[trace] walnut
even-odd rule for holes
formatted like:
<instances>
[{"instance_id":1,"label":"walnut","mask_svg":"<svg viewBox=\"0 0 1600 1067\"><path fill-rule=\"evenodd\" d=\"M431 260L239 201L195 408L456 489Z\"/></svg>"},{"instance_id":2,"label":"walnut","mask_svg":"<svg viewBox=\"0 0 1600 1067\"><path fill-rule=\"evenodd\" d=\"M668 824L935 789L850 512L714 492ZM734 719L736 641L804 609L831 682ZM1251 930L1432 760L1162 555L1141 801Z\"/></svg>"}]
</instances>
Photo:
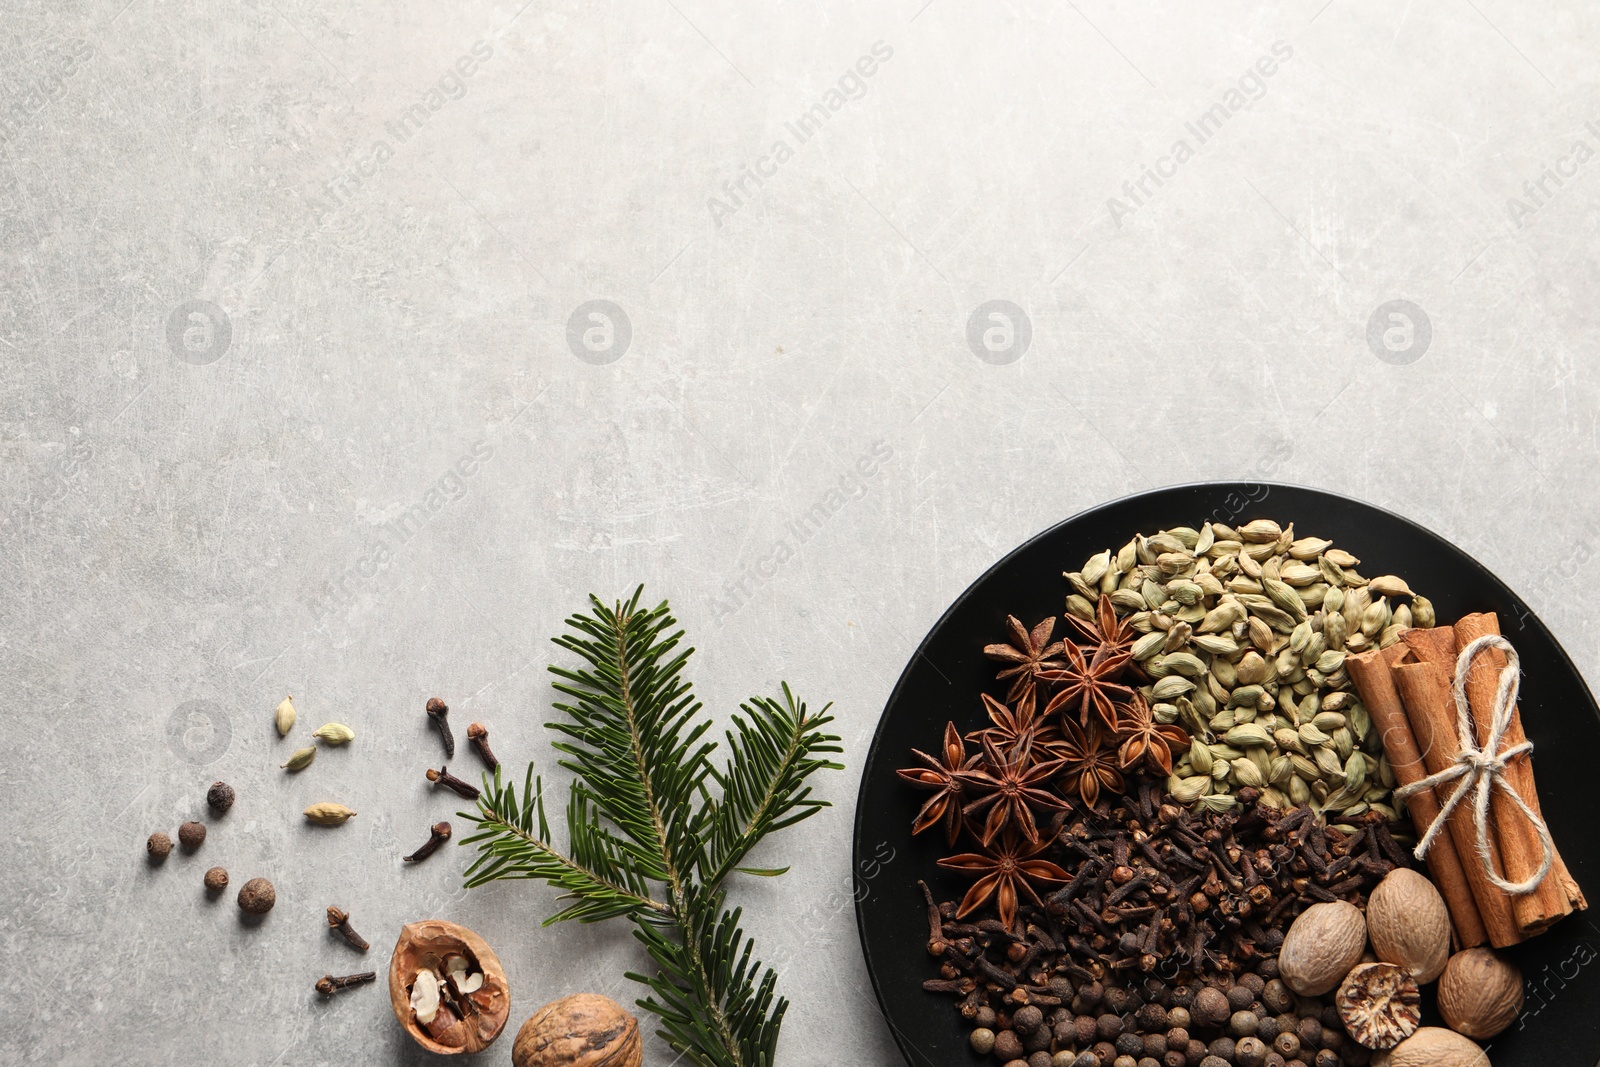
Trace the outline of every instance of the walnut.
<instances>
[{"instance_id":1,"label":"walnut","mask_svg":"<svg viewBox=\"0 0 1600 1067\"><path fill-rule=\"evenodd\" d=\"M1364 1046L1374 1049L1392 1048L1417 1030L1421 1021L1419 988L1416 981L1406 969L1394 964L1380 962L1359 965L1349 973L1339 988L1335 1000L1340 1019L1351 1037Z\"/></svg>"},{"instance_id":2,"label":"walnut","mask_svg":"<svg viewBox=\"0 0 1600 1067\"><path fill-rule=\"evenodd\" d=\"M1482 1040L1497 1035L1513 1022L1523 1006L1524 992L1522 975L1518 967L1504 956L1487 948L1475 948L1458 953L1449 960L1438 986L1438 1008L1445 1021L1455 1030L1471 1038Z\"/></svg>"},{"instance_id":3,"label":"walnut","mask_svg":"<svg viewBox=\"0 0 1600 1067\"><path fill-rule=\"evenodd\" d=\"M1371 1059L1371 1067L1491 1067L1485 1052L1471 1040L1451 1030L1434 1027L1423 1027L1393 1049L1379 1052Z\"/></svg>"},{"instance_id":4,"label":"walnut","mask_svg":"<svg viewBox=\"0 0 1600 1067\"><path fill-rule=\"evenodd\" d=\"M1303 996L1319 996L1335 989L1361 957L1366 944L1367 925L1360 909L1345 901L1314 904L1296 918L1285 936L1278 958L1281 980L1294 992Z\"/></svg>"},{"instance_id":5,"label":"walnut","mask_svg":"<svg viewBox=\"0 0 1600 1067\"><path fill-rule=\"evenodd\" d=\"M595 994L577 994L543 1005L521 1027L513 1047L513 1067L640 1067L642 1060L642 1040L636 1019L609 998Z\"/></svg>"},{"instance_id":6,"label":"walnut","mask_svg":"<svg viewBox=\"0 0 1600 1067\"><path fill-rule=\"evenodd\" d=\"M1450 917L1442 896L1429 879L1415 870L1400 868L1389 873L1372 892L1367 903L1367 928L1373 949L1379 959L1409 969L1419 985L1432 982L1443 972L1449 955L1451 935Z\"/></svg>"},{"instance_id":7,"label":"walnut","mask_svg":"<svg viewBox=\"0 0 1600 1067\"><path fill-rule=\"evenodd\" d=\"M390 961L389 982L392 1008L401 1025L422 1048L440 1054L476 1053L488 1047L501 1033L509 1017L509 987L500 961L486 943L470 929L440 919L404 925Z\"/></svg>"}]
</instances>

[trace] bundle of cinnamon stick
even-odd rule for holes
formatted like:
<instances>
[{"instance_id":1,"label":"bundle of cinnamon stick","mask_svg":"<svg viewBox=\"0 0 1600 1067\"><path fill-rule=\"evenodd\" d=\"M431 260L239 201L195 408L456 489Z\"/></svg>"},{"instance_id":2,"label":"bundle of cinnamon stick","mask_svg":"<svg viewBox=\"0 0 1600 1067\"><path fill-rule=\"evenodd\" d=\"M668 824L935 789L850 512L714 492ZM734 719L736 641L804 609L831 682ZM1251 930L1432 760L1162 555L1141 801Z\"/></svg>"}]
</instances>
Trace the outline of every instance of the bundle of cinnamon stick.
<instances>
[{"instance_id":1,"label":"bundle of cinnamon stick","mask_svg":"<svg viewBox=\"0 0 1600 1067\"><path fill-rule=\"evenodd\" d=\"M1453 766L1461 749L1452 687L1459 651L1481 636L1500 634L1497 616L1491 613L1467 616L1451 627L1407 630L1390 648L1349 656L1344 662L1382 740L1386 756L1400 785L1410 785ZM1547 929L1562 917L1587 907L1585 898L1557 852L1547 877L1531 892L1514 896L1491 883L1477 854L1477 837L1471 801L1465 798L1453 810L1426 856L1432 878L1448 905L1459 949L1487 943L1497 948L1516 944ZM1537 872L1544 856L1538 832L1510 798L1497 788L1492 791L1488 841L1495 869L1504 882L1521 883ZM1507 661L1502 651L1490 648L1476 657L1465 684L1478 747L1486 746L1500 677ZM1440 813L1456 782L1415 793L1406 803L1420 839ZM1505 780L1537 814L1540 808L1529 754L1521 754L1507 764ZM1502 750L1526 740L1518 709L1505 735Z\"/></svg>"}]
</instances>

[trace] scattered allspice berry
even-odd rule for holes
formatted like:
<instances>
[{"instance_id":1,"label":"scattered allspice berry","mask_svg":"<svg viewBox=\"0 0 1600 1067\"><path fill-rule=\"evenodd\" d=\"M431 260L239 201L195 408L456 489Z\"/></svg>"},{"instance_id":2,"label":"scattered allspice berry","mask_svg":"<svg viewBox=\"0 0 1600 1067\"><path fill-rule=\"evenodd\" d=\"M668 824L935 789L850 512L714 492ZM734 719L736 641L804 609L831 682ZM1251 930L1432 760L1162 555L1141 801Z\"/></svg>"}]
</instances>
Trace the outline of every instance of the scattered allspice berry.
<instances>
[{"instance_id":1,"label":"scattered allspice berry","mask_svg":"<svg viewBox=\"0 0 1600 1067\"><path fill-rule=\"evenodd\" d=\"M244 911L253 915L263 915L272 910L276 900L274 885L266 878L257 877L249 880L241 888L238 895L238 905Z\"/></svg>"},{"instance_id":2,"label":"scattered allspice berry","mask_svg":"<svg viewBox=\"0 0 1600 1067\"><path fill-rule=\"evenodd\" d=\"M229 810L235 801L235 790L228 784L221 781L216 781L209 788L207 794L207 804L214 813L221 814Z\"/></svg>"},{"instance_id":3,"label":"scattered allspice berry","mask_svg":"<svg viewBox=\"0 0 1600 1067\"><path fill-rule=\"evenodd\" d=\"M149 857L156 862L163 861L172 852L173 842L169 835L159 831L151 834L147 841L147 852Z\"/></svg>"},{"instance_id":4,"label":"scattered allspice berry","mask_svg":"<svg viewBox=\"0 0 1600 1067\"><path fill-rule=\"evenodd\" d=\"M229 875L224 867L213 867L204 874L204 885L209 894L216 895L225 890L229 882Z\"/></svg>"},{"instance_id":5,"label":"scattered allspice berry","mask_svg":"<svg viewBox=\"0 0 1600 1067\"><path fill-rule=\"evenodd\" d=\"M197 850L205 841L207 834L207 827L202 823L190 820L183 823L179 828L178 837L180 845L187 851L191 852Z\"/></svg>"},{"instance_id":6,"label":"scattered allspice berry","mask_svg":"<svg viewBox=\"0 0 1600 1067\"><path fill-rule=\"evenodd\" d=\"M282 702L276 708L274 717L275 725L280 737L286 736L295 724L297 714L292 702L292 698L286 696Z\"/></svg>"}]
</instances>

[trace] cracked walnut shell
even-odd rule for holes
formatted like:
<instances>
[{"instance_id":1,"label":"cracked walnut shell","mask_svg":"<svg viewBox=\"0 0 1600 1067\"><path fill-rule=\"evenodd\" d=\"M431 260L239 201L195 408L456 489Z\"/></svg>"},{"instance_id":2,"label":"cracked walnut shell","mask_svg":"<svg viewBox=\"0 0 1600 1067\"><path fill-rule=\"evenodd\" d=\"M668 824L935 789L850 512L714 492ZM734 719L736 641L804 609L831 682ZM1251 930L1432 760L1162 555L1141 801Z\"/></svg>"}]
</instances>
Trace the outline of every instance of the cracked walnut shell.
<instances>
[{"instance_id":1,"label":"cracked walnut shell","mask_svg":"<svg viewBox=\"0 0 1600 1067\"><path fill-rule=\"evenodd\" d=\"M1359 965L1349 973L1339 988L1335 1001L1340 1018L1350 1036L1362 1045L1372 1049L1393 1048L1417 1030L1421 1023L1420 994L1416 981L1405 968L1391 963L1378 962Z\"/></svg>"},{"instance_id":2,"label":"cracked walnut shell","mask_svg":"<svg viewBox=\"0 0 1600 1067\"><path fill-rule=\"evenodd\" d=\"M509 1017L510 1002L507 978L496 955L477 933L457 924L441 920L428 920L403 926L391 959L389 981L392 1008L398 1021L417 1043L430 1052L446 1055L481 1052L499 1036ZM418 973L425 970L441 980L446 976L452 956L464 958L467 971L482 974L482 985L470 992L462 991L459 1000L447 983L439 987L440 1005L428 1024L420 1022L413 1007L412 996Z\"/></svg>"}]
</instances>

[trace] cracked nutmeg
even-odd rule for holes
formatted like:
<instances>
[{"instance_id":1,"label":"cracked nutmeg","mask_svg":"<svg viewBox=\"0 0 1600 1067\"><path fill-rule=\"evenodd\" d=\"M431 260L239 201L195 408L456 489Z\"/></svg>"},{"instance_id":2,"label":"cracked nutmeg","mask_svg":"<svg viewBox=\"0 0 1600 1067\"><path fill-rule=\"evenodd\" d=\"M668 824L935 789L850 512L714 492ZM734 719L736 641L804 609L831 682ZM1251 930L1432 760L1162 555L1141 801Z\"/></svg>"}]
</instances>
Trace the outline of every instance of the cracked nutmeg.
<instances>
[{"instance_id":1,"label":"cracked nutmeg","mask_svg":"<svg viewBox=\"0 0 1600 1067\"><path fill-rule=\"evenodd\" d=\"M389 983L393 1010L401 1025L422 1048L441 1055L480 1052L496 1040L509 1018L509 986L499 960L483 939L466 927L440 920L428 920L404 926L390 960Z\"/></svg>"},{"instance_id":2,"label":"cracked nutmeg","mask_svg":"<svg viewBox=\"0 0 1600 1067\"><path fill-rule=\"evenodd\" d=\"M513 1067L640 1067L642 1060L642 1042L637 1020L613 1001L601 995L584 993L569 996L542 1006L524 1023L517 1035L513 1048Z\"/></svg>"},{"instance_id":3,"label":"cracked nutmeg","mask_svg":"<svg viewBox=\"0 0 1600 1067\"><path fill-rule=\"evenodd\" d=\"M1421 1022L1420 995L1416 981L1407 970L1397 965L1379 962L1359 965L1350 972L1338 989L1335 1000L1340 1019L1353 1039L1370 1049L1391 1049L1416 1032Z\"/></svg>"}]
</instances>

